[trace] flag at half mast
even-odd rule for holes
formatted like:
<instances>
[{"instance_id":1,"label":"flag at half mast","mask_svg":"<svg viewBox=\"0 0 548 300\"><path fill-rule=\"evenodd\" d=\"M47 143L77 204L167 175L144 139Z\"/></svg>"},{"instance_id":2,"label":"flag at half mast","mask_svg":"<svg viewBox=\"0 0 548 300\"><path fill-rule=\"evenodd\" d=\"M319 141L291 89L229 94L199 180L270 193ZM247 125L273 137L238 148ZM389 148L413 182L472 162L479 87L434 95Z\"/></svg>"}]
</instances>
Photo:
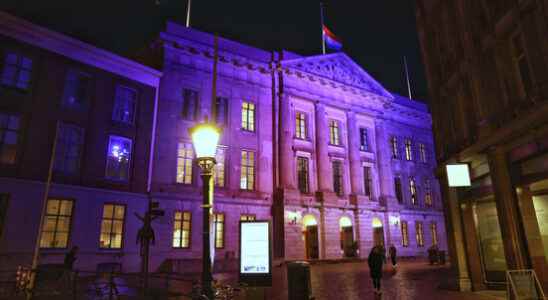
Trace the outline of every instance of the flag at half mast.
<instances>
[{"instance_id":1,"label":"flag at half mast","mask_svg":"<svg viewBox=\"0 0 548 300\"><path fill-rule=\"evenodd\" d=\"M322 27L324 41L328 48L334 50L341 50L342 48L342 42L340 38L339 38L334 34L324 25Z\"/></svg>"}]
</instances>

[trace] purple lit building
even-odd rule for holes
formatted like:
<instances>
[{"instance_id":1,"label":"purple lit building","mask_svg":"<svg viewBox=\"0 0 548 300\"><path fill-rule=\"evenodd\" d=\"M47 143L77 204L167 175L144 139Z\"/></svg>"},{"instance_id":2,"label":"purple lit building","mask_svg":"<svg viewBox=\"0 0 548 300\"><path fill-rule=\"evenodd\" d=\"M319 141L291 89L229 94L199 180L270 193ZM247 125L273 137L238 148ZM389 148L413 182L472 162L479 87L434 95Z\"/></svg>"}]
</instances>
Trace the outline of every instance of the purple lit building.
<instances>
[{"instance_id":1,"label":"purple lit building","mask_svg":"<svg viewBox=\"0 0 548 300\"><path fill-rule=\"evenodd\" d=\"M28 264L34 246L57 121L61 121L54 164L53 181L43 237L41 262L58 262L71 245L80 245L81 253L76 268L91 270L100 262L119 262L124 271L138 271L139 257L135 239L140 223L133 213L144 213L148 198L147 191L166 213L155 221L156 243L152 248L151 268L180 272L199 271L201 255L201 184L188 129L209 114L212 105L216 106L215 120L223 129L215 168L214 241L217 268L233 269L238 253L238 225L240 220L271 219L274 225L274 257L280 259L339 259L351 256L366 257L374 244L395 244L401 256L424 256L432 243L446 250L444 221L438 183L433 174L435 166L430 113L424 104L390 93L343 53L305 57L285 51L275 52L266 51L221 38L219 44L217 98L211 101L213 35L171 23L161 32L151 55L158 71L2 13L0 23L1 56L0 119L0 266Z\"/></svg>"}]
</instances>

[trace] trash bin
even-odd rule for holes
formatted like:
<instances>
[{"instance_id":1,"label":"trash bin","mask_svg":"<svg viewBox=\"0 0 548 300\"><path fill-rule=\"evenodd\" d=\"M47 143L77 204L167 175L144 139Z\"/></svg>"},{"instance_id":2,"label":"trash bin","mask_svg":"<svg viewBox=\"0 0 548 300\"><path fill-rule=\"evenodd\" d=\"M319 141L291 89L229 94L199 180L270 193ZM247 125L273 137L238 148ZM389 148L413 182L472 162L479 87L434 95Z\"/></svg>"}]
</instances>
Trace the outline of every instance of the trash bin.
<instances>
[{"instance_id":1,"label":"trash bin","mask_svg":"<svg viewBox=\"0 0 548 300\"><path fill-rule=\"evenodd\" d=\"M439 251L439 264L444 265L446 262L446 252L442 250L443 251Z\"/></svg>"},{"instance_id":2,"label":"trash bin","mask_svg":"<svg viewBox=\"0 0 548 300\"><path fill-rule=\"evenodd\" d=\"M291 262L287 264L288 291L288 300L308 300L313 299L312 294L311 288L310 273L310 267L309 263L302 261L298 261L296 262Z\"/></svg>"}]
</instances>

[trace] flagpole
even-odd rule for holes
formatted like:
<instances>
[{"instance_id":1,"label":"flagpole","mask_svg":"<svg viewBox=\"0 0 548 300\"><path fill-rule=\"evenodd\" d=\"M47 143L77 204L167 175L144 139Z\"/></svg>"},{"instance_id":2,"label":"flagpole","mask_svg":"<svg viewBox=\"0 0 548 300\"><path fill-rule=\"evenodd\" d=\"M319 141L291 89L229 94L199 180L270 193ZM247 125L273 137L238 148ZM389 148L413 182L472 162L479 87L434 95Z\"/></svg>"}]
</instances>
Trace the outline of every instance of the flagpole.
<instances>
[{"instance_id":1,"label":"flagpole","mask_svg":"<svg viewBox=\"0 0 548 300\"><path fill-rule=\"evenodd\" d=\"M406 56L403 56L404 61L404 65L406 77L407 86L408 90L408 95L409 99L412 99L412 95L410 81L408 70L407 62L406 60Z\"/></svg>"},{"instance_id":2,"label":"flagpole","mask_svg":"<svg viewBox=\"0 0 548 300\"><path fill-rule=\"evenodd\" d=\"M320 2L320 9L321 27L322 45L322 54L324 55L326 54L325 39L323 28L324 26L323 7L323 4L324 3Z\"/></svg>"},{"instance_id":3,"label":"flagpole","mask_svg":"<svg viewBox=\"0 0 548 300\"><path fill-rule=\"evenodd\" d=\"M190 27L190 17L191 5L191 1L193 0L188 0L187 3L187 9L186 22L186 26L187 28Z\"/></svg>"}]
</instances>

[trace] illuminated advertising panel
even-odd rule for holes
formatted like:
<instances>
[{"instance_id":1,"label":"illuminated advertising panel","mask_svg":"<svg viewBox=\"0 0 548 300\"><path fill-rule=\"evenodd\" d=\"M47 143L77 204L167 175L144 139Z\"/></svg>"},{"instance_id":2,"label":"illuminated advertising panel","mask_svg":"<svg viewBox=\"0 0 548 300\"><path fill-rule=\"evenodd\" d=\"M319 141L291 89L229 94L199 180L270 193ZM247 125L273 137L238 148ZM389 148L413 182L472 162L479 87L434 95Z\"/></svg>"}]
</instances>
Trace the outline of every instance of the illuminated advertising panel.
<instances>
[{"instance_id":1,"label":"illuminated advertising panel","mask_svg":"<svg viewBox=\"0 0 548 300\"><path fill-rule=\"evenodd\" d=\"M270 225L270 221L240 221L240 262L239 266L240 280L251 285L270 285L271 279L271 246Z\"/></svg>"}]
</instances>

